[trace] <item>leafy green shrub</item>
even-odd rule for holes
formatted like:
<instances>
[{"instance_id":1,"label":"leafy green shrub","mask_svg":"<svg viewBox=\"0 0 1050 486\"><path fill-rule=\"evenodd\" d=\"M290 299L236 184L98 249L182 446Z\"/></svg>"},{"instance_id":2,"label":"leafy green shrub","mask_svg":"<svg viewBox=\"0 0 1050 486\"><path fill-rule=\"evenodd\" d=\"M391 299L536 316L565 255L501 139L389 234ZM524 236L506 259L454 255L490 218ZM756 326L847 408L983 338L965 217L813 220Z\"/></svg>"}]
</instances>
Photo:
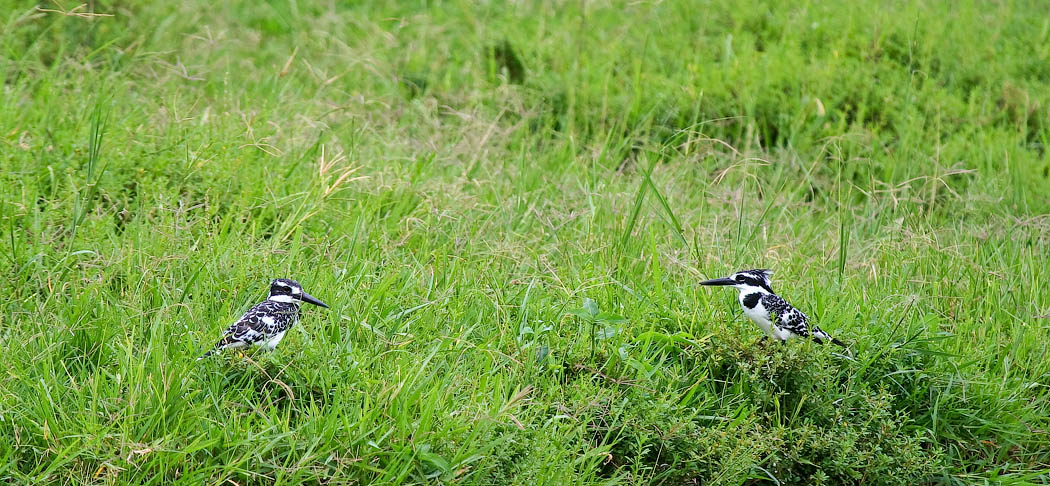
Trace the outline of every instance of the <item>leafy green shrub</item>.
<instances>
[{"instance_id":1,"label":"leafy green shrub","mask_svg":"<svg viewBox=\"0 0 1050 486\"><path fill-rule=\"evenodd\" d=\"M944 451L930 436L927 430L914 424L911 409L929 407L929 403L913 403L892 392L883 379L887 367L899 371L917 364L906 358L891 358L866 380L856 379L858 363L835 356L831 349L804 342L747 344L739 341L714 342L691 364L696 367L683 381L688 382L709 373L708 395L691 407L683 407L668 394L655 395L640 386L625 388L622 400L606 402L590 427L602 441L612 444L611 470L643 472L671 485L690 480L698 484L734 483L742 477L787 484L904 484L927 480L945 471ZM674 387L676 383L661 383L655 387Z\"/></svg>"}]
</instances>

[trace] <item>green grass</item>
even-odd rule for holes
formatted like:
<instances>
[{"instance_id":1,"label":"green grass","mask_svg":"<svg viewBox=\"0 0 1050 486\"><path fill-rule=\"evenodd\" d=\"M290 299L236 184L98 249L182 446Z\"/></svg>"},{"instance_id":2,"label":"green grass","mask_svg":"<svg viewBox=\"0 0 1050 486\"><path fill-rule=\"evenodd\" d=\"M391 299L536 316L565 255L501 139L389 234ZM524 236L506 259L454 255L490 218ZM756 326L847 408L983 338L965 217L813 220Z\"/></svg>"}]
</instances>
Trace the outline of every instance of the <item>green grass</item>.
<instances>
[{"instance_id":1,"label":"green grass","mask_svg":"<svg viewBox=\"0 0 1050 486\"><path fill-rule=\"evenodd\" d=\"M93 2L78 11L114 14L90 18L40 11L26 2L0 2L0 347L0 482L62 484L776 484L1050 484L1050 154L1050 26L1042 2L729 2L414 2L410 3L276 2ZM833 335L852 344L855 362L811 343L763 344L728 290L700 288L697 281L753 267L773 268L775 288ZM274 353L194 361L277 277L295 278L332 309L311 309Z\"/></svg>"}]
</instances>

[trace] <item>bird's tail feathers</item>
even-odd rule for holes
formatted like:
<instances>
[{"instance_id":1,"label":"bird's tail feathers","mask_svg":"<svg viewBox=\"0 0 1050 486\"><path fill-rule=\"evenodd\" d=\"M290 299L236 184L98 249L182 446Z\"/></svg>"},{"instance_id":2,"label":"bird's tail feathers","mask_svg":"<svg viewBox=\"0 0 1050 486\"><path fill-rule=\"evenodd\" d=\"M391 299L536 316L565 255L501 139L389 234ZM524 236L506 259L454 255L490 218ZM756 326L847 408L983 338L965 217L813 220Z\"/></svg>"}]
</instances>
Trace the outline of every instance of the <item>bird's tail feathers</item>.
<instances>
[{"instance_id":1,"label":"bird's tail feathers","mask_svg":"<svg viewBox=\"0 0 1050 486\"><path fill-rule=\"evenodd\" d=\"M832 343L841 347L845 350L846 354L852 358L853 354L848 345L840 340L836 339L820 329L816 329L813 333L819 342L826 340Z\"/></svg>"}]
</instances>

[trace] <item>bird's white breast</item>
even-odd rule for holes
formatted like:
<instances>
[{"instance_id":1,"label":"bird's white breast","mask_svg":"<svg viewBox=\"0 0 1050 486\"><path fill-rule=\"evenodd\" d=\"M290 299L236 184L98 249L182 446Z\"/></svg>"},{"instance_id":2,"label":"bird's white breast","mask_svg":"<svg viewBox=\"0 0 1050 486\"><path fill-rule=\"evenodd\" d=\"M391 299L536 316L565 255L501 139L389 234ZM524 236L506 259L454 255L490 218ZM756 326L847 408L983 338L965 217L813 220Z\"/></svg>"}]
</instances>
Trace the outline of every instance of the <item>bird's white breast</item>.
<instances>
[{"instance_id":1,"label":"bird's white breast","mask_svg":"<svg viewBox=\"0 0 1050 486\"><path fill-rule=\"evenodd\" d=\"M761 299L758 300L753 308L749 308L744 304L743 300L747 293L741 293L739 299L746 315L768 335L781 340L787 340L798 336L788 331L773 325L770 312L763 304Z\"/></svg>"},{"instance_id":2,"label":"bird's white breast","mask_svg":"<svg viewBox=\"0 0 1050 486\"><path fill-rule=\"evenodd\" d=\"M749 308L743 303L744 293L741 293L739 298L745 314L749 318L763 330L767 334L773 334L772 327L772 323L769 312L765 308L760 299L753 308Z\"/></svg>"},{"instance_id":3,"label":"bird's white breast","mask_svg":"<svg viewBox=\"0 0 1050 486\"><path fill-rule=\"evenodd\" d=\"M275 348L282 339L286 331L282 331L272 335L272 336L265 340L260 343L261 347L265 348L266 350L271 351L275 349Z\"/></svg>"}]
</instances>

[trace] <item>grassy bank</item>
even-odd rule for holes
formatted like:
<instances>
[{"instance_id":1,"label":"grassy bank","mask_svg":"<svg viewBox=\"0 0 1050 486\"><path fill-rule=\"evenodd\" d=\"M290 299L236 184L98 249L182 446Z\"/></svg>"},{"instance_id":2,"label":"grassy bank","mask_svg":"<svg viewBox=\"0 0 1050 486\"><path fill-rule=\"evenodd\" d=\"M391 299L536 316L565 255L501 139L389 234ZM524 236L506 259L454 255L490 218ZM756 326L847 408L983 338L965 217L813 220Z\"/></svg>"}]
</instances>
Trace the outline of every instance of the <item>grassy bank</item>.
<instances>
[{"instance_id":1,"label":"grassy bank","mask_svg":"<svg viewBox=\"0 0 1050 486\"><path fill-rule=\"evenodd\" d=\"M1045 484L1050 481L1050 289L1050 25L1041 2L847 2L837 5L712 0L704 2L407 3L402 6L293 2L155 4L96 2L86 6L0 2L0 283L6 294L0 314L0 479L17 484L352 484L385 483L544 484L876 484L937 483ZM812 343L766 344L727 291L698 287L697 281L755 267L775 269L774 288L856 352L854 361ZM277 277L295 278L332 309L311 309L274 353L194 361Z\"/></svg>"}]
</instances>

